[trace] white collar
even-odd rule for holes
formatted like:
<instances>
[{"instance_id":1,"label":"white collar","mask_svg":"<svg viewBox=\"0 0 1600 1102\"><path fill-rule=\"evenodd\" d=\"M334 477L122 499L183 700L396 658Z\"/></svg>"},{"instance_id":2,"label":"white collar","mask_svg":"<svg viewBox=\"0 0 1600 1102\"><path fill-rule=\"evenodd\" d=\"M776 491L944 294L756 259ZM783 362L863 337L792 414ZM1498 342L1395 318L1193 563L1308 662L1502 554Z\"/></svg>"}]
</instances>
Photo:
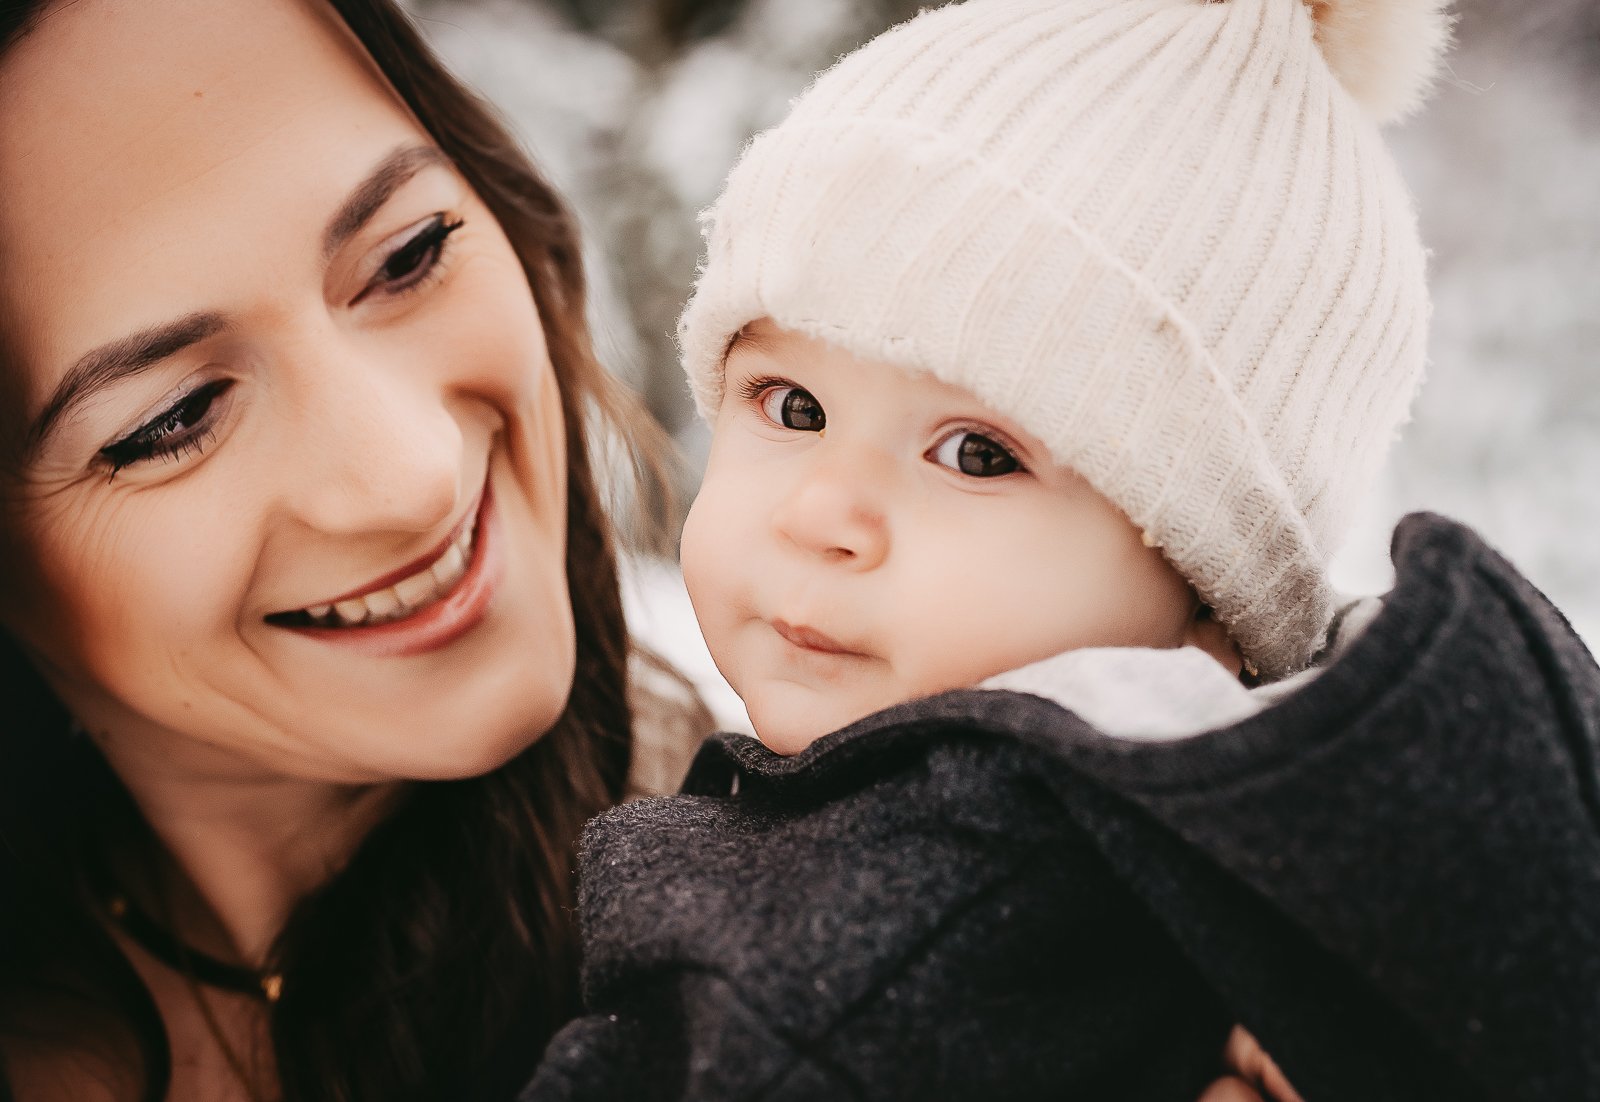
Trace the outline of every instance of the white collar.
<instances>
[{"instance_id":1,"label":"white collar","mask_svg":"<svg viewBox=\"0 0 1600 1102\"><path fill-rule=\"evenodd\" d=\"M1210 656L1196 648L1098 648L1074 650L985 680L978 688L1028 693L1054 701L1108 735L1121 738L1159 741L1185 738L1234 724L1275 705L1307 685L1369 625L1383 607L1380 597L1352 598L1342 605L1329 632L1329 643L1315 665L1284 679L1249 690Z\"/></svg>"}]
</instances>

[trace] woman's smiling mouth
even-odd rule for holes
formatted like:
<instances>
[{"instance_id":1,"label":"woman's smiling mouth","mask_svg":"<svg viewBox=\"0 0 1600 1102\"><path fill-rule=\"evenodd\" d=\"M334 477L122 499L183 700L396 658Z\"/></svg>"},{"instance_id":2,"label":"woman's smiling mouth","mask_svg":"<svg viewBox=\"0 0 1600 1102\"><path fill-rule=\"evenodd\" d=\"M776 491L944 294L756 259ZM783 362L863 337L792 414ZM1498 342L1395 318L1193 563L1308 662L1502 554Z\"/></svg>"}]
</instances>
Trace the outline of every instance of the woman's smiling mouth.
<instances>
[{"instance_id":1,"label":"woman's smiling mouth","mask_svg":"<svg viewBox=\"0 0 1600 1102\"><path fill-rule=\"evenodd\" d=\"M266 622L326 642L348 644L375 655L409 655L435 649L462 635L482 618L499 577L500 551L493 527L492 494L487 480L480 500L438 550L344 595L300 609L270 614Z\"/></svg>"},{"instance_id":2,"label":"woman's smiling mouth","mask_svg":"<svg viewBox=\"0 0 1600 1102\"><path fill-rule=\"evenodd\" d=\"M475 545L478 511L475 507L443 550L403 569L404 576L390 584L387 577L360 590L329 602L313 605L300 611L315 625L330 627L351 627L366 624L376 625L404 618L446 596L465 575Z\"/></svg>"}]
</instances>

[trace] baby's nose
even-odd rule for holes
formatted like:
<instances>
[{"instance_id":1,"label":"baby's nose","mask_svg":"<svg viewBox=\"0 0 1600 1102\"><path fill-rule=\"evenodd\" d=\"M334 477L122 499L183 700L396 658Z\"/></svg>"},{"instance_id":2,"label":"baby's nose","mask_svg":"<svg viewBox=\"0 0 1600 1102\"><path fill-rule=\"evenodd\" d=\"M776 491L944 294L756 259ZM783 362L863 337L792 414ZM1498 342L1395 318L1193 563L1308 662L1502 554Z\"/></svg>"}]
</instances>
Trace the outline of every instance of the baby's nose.
<instances>
[{"instance_id":1,"label":"baby's nose","mask_svg":"<svg viewBox=\"0 0 1600 1102\"><path fill-rule=\"evenodd\" d=\"M868 570L882 563L889 550L889 530L882 496L869 474L826 460L816 463L796 485L788 500L777 511L777 526L783 536L807 553L853 569Z\"/></svg>"}]
</instances>

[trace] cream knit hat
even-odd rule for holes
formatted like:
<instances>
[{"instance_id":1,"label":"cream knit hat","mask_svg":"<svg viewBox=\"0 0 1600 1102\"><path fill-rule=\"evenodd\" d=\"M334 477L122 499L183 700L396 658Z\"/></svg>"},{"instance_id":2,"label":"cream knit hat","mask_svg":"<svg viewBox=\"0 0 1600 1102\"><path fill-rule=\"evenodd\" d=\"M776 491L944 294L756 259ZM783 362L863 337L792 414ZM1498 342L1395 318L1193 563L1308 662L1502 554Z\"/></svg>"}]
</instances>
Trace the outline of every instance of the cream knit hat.
<instances>
[{"instance_id":1,"label":"cream knit hat","mask_svg":"<svg viewBox=\"0 0 1600 1102\"><path fill-rule=\"evenodd\" d=\"M1193 584L1262 675L1276 678L1304 667L1322 644L1333 606L1326 568L1356 498L1367 490L1422 378L1429 307L1411 201L1378 133L1378 122L1417 105L1449 33L1437 0L973 0L920 15L845 58L798 99L786 121L752 141L707 217L708 257L679 329L685 364L701 414L712 416L721 397L723 359L733 335L761 316L864 357L928 372L971 393L1036 436L1122 510Z\"/></svg>"}]
</instances>

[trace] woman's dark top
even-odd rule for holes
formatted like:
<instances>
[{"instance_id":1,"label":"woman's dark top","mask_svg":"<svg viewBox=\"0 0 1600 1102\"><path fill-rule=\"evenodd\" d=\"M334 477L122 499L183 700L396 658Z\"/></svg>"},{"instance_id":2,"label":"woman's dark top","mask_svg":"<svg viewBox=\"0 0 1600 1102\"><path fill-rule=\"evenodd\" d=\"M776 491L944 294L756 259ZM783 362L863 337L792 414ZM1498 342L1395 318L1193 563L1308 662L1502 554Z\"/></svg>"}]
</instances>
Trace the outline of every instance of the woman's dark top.
<instances>
[{"instance_id":1,"label":"woman's dark top","mask_svg":"<svg viewBox=\"0 0 1600 1102\"><path fill-rule=\"evenodd\" d=\"M581 869L587 1015L552 1041L524 1100L589 1099L1195 1099L1216 1071L1225 1032L1237 1020L1254 1032L1307 1100L1600 1099L1600 670L1557 610L1467 528L1422 514L1403 521L1394 540L1397 583L1376 620L1314 680L1277 705L1231 727L1164 744L1111 739L1051 702L1014 692L957 692L893 708L782 759L747 738L721 738L703 749L680 796L631 803L602 815L585 834Z\"/></svg>"}]
</instances>

